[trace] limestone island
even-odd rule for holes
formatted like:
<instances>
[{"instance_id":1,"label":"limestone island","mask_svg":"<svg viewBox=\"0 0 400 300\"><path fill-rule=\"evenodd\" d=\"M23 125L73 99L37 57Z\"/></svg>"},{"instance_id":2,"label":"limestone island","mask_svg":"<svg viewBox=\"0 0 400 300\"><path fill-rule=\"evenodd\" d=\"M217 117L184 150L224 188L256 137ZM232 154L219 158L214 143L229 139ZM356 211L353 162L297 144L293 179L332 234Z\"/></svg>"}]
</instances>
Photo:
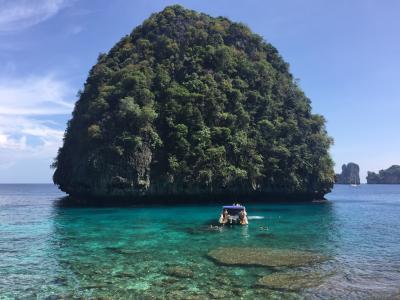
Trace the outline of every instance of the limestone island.
<instances>
[{"instance_id":1,"label":"limestone island","mask_svg":"<svg viewBox=\"0 0 400 300\"><path fill-rule=\"evenodd\" d=\"M367 183L370 184L400 184L400 165L392 165L392 166L385 170L380 170L378 174L373 172L368 172L367 179Z\"/></svg>"},{"instance_id":2,"label":"limestone island","mask_svg":"<svg viewBox=\"0 0 400 300\"><path fill-rule=\"evenodd\" d=\"M197 203L234 197L265 200L276 199L310 200L323 198L332 188L334 181L333 163L328 151L333 140L327 135L324 117L312 113L311 102L300 88L297 81L289 71L289 66L274 47L241 23L235 23L224 17L213 17L174 5L152 15L128 35L124 37L106 54L100 54L97 62L92 68L69 121L63 143L53 164L55 170L53 179L60 189L72 196L88 199L111 199L122 198L145 203L152 200L189 201L196 199Z\"/></svg>"},{"instance_id":3,"label":"limestone island","mask_svg":"<svg viewBox=\"0 0 400 300\"><path fill-rule=\"evenodd\" d=\"M335 177L335 183L340 184L352 184L359 185L360 183L360 177L359 175L360 169L358 164L351 162L350 163L342 165L342 173L340 174L336 174Z\"/></svg>"}]
</instances>

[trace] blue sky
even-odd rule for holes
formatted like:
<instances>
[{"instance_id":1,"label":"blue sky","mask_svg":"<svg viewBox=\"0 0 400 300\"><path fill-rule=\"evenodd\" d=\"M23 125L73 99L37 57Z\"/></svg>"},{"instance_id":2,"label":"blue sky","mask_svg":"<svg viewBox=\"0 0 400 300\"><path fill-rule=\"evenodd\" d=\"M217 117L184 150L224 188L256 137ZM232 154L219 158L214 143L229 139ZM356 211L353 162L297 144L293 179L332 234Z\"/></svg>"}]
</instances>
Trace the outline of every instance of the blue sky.
<instances>
[{"instance_id":1,"label":"blue sky","mask_svg":"<svg viewBox=\"0 0 400 300\"><path fill-rule=\"evenodd\" d=\"M400 1L392 0L335 0L257 0L170 1L152 0L0 0L0 182L6 183L37 182L51 182L52 171L49 167L61 143L65 125L70 116L77 93L82 87L89 70L100 52L107 52L120 38L129 33L152 13L162 10L165 6L179 3L186 7L207 13L213 16L225 16L244 23L275 46L290 65L292 72L313 104L313 111L326 116L328 132L336 140L331 152L338 171L343 163L353 161L360 164L362 178L368 170L376 171L394 164L400 164L400 117L400 90L399 86L400 54Z\"/></svg>"}]
</instances>

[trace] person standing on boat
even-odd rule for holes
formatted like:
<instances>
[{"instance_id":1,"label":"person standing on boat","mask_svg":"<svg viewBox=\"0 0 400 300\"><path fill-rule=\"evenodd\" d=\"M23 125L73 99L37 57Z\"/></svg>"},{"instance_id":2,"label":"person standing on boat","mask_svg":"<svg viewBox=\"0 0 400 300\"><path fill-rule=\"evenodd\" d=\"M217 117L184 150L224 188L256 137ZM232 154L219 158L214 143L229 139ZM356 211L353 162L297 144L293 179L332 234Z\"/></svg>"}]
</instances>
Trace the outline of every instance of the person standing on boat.
<instances>
[{"instance_id":1,"label":"person standing on boat","mask_svg":"<svg viewBox=\"0 0 400 300\"><path fill-rule=\"evenodd\" d=\"M226 224L228 221L229 215L227 209L224 209L220 217L219 223L220 222L222 224Z\"/></svg>"},{"instance_id":2,"label":"person standing on boat","mask_svg":"<svg viewBox=\"0 0 400 300\"><path fill-rule=\"evenodd\" d=\"M241 211L240 210L239 216L240 224L243 225L247 225L248 223L247 217L247 213L246 213L245 209Z\"/></svg>"}]
</instances>

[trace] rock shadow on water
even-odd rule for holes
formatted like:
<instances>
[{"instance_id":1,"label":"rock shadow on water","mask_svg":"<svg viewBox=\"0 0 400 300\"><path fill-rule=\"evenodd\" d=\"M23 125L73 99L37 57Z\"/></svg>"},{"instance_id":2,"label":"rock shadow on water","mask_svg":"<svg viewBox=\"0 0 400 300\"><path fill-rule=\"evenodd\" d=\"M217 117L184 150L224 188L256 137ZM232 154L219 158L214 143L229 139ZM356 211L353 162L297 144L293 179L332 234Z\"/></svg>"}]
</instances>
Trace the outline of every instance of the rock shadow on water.
<instances>
[{"instance_id":1,"label":"rock shadow on water","mask_svg":"<svg viewBox=\"0 0 400 300\"><path fill-rule=\"evenodd\" d=\"M267 203L283 205L300 204L313 204L313 199L323 197L307 193L302 194L284 193L280 193L276 194L267 192L268 193L254 193L239 195L235 193L221 194L208 193L204 194L182 194L171 195L167 194L140 196L129 195L120 197L116 196L103 196L99 197L89 196L74 196L69 195L57 199L53 204L59 208L103 207L107 208L128 207L159 207L182 206L186 207L199 205L206 206L225 205L235 199L233 202L245 202L248 204L263 204ZM267 212L276 212L281 209L270 208ZM324 203L329 202L326 200L320 200L320 203ZM288 212L283 207L283 212Z\"/></svg>"},{"instance_id":2,"label":"rock shadow on water","mask_svg":"<svg viewBox=\"0 0 400 300\"><path fill-rule=\"evenodd\" d=\"M142 255L144 254L143 251L139 250L135 250L127 249L116 247L105 247L106 250L112 253L126 255Z\"/></svg>"},{"instance_id":3,"label":"rock shadow on water","mask_svg":"<svg viewBox=\"0 0 400 300\"><path fill-rule=\"evenodd\" d=\"M146 206L144 205L140 205L136 203L122 200L117 198L112 198L98 199L96 200L92 199L78 198L70 196L67 196L56 199L53 205L57 208L110 208L129 207L133 207Z\"/></svg>"}]
</instances>

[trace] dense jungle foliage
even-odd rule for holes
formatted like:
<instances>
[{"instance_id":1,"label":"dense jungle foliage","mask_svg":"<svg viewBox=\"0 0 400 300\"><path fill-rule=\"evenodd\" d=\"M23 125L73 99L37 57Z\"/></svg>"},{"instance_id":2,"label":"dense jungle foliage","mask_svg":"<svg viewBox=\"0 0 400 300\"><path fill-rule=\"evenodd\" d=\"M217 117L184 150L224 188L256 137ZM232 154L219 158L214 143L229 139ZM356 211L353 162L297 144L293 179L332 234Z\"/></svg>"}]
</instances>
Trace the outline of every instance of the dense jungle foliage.
<instances>
[{"instance_id":1,"label":"dense jungle foliage","mask_svg":"<svg viewBox=\"0 0 400 300\"><path fill-rule=\"evenodd\" d=\"M100 196L123 195L146 195L223 193L302 193L319 197L330 191L334 180L333 164L328 152L332 139L326 134L324 117L312 113L309 99L303 93L276 49L242 24L233 22L223 17L215 18L176 6L171 6L153 15L116 44L107 54L101 54L96 65L92 69L77 102L67 128L63 144L54 163L54 181L64 191L71 194Z\"/></svg>"}]
</instances>

